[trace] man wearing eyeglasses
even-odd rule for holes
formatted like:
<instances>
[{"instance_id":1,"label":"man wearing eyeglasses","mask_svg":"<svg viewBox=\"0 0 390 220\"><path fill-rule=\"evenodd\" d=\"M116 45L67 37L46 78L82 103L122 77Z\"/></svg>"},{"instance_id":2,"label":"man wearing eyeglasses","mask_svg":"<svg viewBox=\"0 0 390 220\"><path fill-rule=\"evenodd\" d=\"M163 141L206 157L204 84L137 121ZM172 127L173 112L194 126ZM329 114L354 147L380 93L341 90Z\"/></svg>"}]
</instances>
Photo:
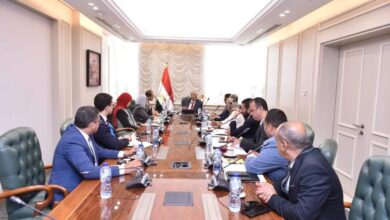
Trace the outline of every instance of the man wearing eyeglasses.
<instances>
[{"instance_id":1,"label":"man wearing eyeglasses","mask_svg":"<svg viewBox=\"0 0 390 220\"><path fill-rule=\"evenodd\" d=\"M272 185L268 183L257 183L257 188L256 193L258 197L277 213L286 219L316 219L327 220L331 219L344 220L345 216L343 205L343 191L338 177L329 163L322 154L319 149L311 146L304 124L300 122L291 121L282 124L278 127L275 137L278 150L281 155L289 161L288 171L286 176L281 181L277 181Z\"/></svg>"},{"instance_id":2,"label":"man wearing eyeglasses","mask_svg":"<svg viewBox=\"0 0 390 220\"><path fill-rule=\"evenodd\" d=\"M96 142L101 146L108 149L116 150L120 150L129 145L129 141L132 139L129 135L118 137L114 128L108 120L108 116L111 115L115 106L115 102L113 102L112 96L106 93L100 93L95 96L94 101L94 105L99 111L100 118L100 122L99 127L97 131L94 135Z\"/></svg>"}]
</instances>

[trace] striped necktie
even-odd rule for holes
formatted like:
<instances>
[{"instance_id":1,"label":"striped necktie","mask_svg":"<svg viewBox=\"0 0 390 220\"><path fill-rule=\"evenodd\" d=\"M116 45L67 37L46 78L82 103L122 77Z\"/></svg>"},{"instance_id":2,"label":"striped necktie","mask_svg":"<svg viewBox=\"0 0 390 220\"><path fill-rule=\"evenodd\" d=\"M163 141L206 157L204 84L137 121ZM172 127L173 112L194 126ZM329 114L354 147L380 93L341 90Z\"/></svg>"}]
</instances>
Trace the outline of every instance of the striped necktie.
<instances>
[{"instance_id":1,"label":"striped necktie","mask_svg":"<svg viewBox=\"0 0 390 220\"><path fill-rule=\"evenodd\" d=\"M93 155L94 161L94 165L97 166L98 166L97 156L96 155L93 145L92 139L89 137L88 140L88 146L90 150L92 155Z\"/></svg>"}]
</instances>

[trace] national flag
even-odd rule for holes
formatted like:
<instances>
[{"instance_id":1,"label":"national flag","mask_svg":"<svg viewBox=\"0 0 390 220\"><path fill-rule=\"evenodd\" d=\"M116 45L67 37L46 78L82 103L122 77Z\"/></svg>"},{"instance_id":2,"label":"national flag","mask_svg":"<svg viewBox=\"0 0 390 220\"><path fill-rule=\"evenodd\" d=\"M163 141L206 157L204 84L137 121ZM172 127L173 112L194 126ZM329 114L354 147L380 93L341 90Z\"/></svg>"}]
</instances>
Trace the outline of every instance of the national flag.
<instances>
[{"instance_id":1,"label":"national flag","mask_svg":"<svg viewBox=\"0 0 390 220\"><path fill-rule=\"evenodd\" d=\"M159 88L159 95L158 97L160 102L166 110L173 111L174 109L174 105L173 90L171 84L169 74L168 67L167 65L164 69L161 80Z\"/></svg>"}]
</instances>

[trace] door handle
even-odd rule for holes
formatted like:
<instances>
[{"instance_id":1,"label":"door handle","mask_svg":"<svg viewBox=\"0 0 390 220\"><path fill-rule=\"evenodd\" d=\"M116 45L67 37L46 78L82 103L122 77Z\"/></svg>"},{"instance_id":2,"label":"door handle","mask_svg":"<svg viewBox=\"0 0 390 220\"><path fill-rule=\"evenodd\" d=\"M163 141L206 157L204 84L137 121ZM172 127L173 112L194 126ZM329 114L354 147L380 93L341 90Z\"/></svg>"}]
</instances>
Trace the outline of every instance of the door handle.
<instances>
[{"instance_id":1,"label":"door handle","mask_svg":"<svg viewBox=\"0 0 390 220\"><path fill-rule=\"evenodd\" d=\"M364 124L351 124L354 126L361 129L364 129L365 125L364 127Z\"/></svg>"}]
</instances>

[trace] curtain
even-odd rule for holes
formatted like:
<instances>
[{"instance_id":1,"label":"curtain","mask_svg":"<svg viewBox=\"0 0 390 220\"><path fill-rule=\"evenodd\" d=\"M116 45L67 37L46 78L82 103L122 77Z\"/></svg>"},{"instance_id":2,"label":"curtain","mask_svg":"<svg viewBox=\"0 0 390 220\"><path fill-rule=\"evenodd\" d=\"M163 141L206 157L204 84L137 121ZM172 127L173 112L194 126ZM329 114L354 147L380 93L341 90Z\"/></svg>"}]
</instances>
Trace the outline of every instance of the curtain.
<instances>
[{"instance_id":1,"label":"curtain","mask_svg":"<svg viewBox=\"0 0 390 220\"><path fill-rule=\"evenodd\" d=\"M166 65L168 66L169 73L174 96L174 102L179 103L184 96L189 96L192 91L202 95L204 91L203 86L203 65L204 49L202 45L180 44L168 44L144 43L139 45L139 93L144 94L146 90L151 89L158 95L158 91L163 71Z\"/></svg>"}]
</instances>

